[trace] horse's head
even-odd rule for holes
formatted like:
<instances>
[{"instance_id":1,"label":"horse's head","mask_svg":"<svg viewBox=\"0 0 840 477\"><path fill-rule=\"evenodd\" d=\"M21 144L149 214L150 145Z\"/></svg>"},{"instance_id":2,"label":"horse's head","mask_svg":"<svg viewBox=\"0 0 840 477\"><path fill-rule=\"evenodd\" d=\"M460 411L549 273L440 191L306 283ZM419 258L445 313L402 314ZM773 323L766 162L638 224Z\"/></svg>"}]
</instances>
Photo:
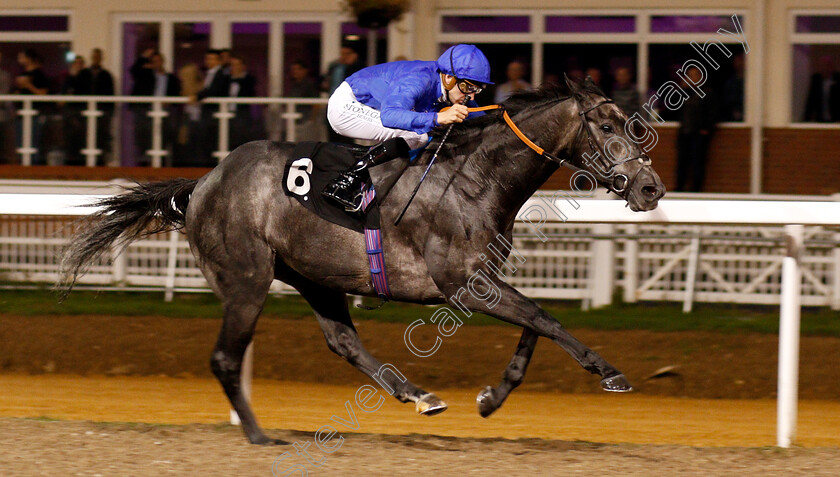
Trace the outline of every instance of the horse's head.
<instances>
[{"instance_id":1,"label":"horse's head","mask_svg":"<svg viewBox=\"0 0 840 477\"><path fill-rule=\"evenodd\" d=\"M587 77L583 83L579 84L566 78L566 83L577 105L577 116L581 125L571 156L574 165L592 174L598 183L622 197L633 211L645 211L655 209L659 200L665 193L665 187L658 175L651 166L651 160L627 131L628 116L619 108Z\"/></svg>"}]
</instances>

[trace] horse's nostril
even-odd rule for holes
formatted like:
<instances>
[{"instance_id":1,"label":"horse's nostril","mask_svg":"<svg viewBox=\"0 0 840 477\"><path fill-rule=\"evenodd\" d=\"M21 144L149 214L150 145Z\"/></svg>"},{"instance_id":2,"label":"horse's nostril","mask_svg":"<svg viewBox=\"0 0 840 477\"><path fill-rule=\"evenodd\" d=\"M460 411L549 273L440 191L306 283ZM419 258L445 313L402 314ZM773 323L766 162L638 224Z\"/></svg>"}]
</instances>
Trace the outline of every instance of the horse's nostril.
<instances>
[{"instance_id":1,"label":"horse's nostril","mask_svg":"<svg viewBox=\"0 0 840 477\"><path fill-rule=\"evenodd\" d=\"M653 199L657 197L659 191L658 187L654 186L645 186L641 188L642 195L647 199Z\"/></svg>"}]
</instances>

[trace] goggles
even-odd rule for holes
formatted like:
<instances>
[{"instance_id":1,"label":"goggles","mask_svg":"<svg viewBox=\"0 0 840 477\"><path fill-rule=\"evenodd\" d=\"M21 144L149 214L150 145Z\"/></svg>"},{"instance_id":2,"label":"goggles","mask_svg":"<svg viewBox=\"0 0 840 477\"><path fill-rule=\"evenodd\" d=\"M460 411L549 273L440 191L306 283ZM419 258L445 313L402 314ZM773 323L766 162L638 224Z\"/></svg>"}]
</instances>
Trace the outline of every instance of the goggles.
<instances>
[{"instance_id":1,"label":"goggles","mask_svg":"<svg viewBox=\"0 0 840 477\"><path fill-rule=\"evenodd\" d=\"M459 79L456 83L458 88L462 93L467 95L472 94L477 94L484 90L485 85L478 85L467 80Z\"/></svg>"}]
</instances>

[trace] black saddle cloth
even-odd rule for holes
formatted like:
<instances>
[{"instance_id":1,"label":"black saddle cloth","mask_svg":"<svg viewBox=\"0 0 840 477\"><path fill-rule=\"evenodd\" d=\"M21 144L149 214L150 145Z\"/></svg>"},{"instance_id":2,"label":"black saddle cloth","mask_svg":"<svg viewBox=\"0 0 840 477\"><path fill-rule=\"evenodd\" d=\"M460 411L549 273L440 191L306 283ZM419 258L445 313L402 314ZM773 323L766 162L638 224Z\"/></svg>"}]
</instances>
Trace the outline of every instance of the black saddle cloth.
<instances>
[{"instance_id":1,"label":"black saddle cloth","mask_svg":"<svg viewBox=\"0 0 840 477\"><path fill-rule=\"evenodd\" d=\"M301 142L296 145L291 159L287 162L283 177L283 189L286 194L295 198L309 211L330 222L361 233L366 229L380 229L379 199L375 198L368 206L364 215L347 213L344 208L323 196L322 192L326 186L343 172L349 169L368 148L357 146L349 146L320 142ZM367 183L371 183L369 174L367 170L360 173Z\"/></svg>"}]
</instances>

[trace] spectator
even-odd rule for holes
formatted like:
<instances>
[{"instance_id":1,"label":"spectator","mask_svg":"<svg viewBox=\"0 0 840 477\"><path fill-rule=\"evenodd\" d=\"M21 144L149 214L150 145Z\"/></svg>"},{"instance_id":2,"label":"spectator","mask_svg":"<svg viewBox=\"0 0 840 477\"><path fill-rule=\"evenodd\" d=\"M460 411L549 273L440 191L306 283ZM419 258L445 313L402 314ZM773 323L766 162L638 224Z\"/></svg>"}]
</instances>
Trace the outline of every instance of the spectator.
<instances>
[{"instance_id":1,"label":"spectator","mask_svg":"<svg viewBox=\"0 0 840 477\"><path fill-rule=\"evenodd\" d=\"M348 77L363 68L364 66L359 60L359 55L350 45L345 45L341 47L339 58L329 64L327 71L322 80L322 89L332 95L335 91L344 81ZM336 142L352 143L353 141L335 132L329 124L325 113L323 118L329 137L329 141Z\"/></svg>"},{"instance_id":2,"label":"spectator","mask_svg":"<svg viewBox=\"0 0 840 477\"><path fill-rule=\"evenodd\" d=\"M77 89L77 94L100 96L114 96L114 84L112 74L102 67L103 54L101 48L94 48L91 53L91 65L79 73ZM102 152L99 158L100 165L106 163L106 156L110 155L112 135L111 126L114 108L114 103L101 103L96 107L104 113L97 118L97 146Z\"/></svg>"},{"instance_id":3,"label":"spectator","mask_svg":"<svg viewBox=\"0 0 840 477\"><path fill-rule=\"evenodd\" d=\"M207 50L204 61L207 70L204 79L203 88L191 99L196 100L202 100L209 97L225 97L229 96L230 77L224 74L220 50ZM213 167L218 161L213 159L212 152L218 148L218 121L212 115L220 110L217 104L203 104L201 108L201 120L202 126L200 130L199 144L201 148L199 156L200 164L206 167Z\"/></svg>"},{"instance_id":4,"label":"spectator","mask_svg":"<svg viewBox=\"0 0 840 477\"><path fill-rule=\"evenodd\" d=\"M10 133L13 114L10 103L0 101L0 163L10 163L12 156L9 144L11 134ZM0 69L0 95L10 94L12 89L12 79L9 72ZM2 52L0 52L0 63L2 63Z\"/></svg>"},{"instance_id":5,"label":"spectator","mask_svg":"<svg viewBox=\"0 0 840 477\"><path fill-rule=\"evenodd\" d=\"M690 95L678 111L680 124L678 131L677 146L677 191L688 190L694 192L701 192L704 185L708 148L717 120L717 101L713 89L705 90L706 96L702 98L695 94ZM694 84L698 84L702 78L700 70L692 67L687 73L689 78ZM683 81L684 90L689 91L688 85ZM686 190L686 184L691 181L691 187Z\"/></svg>"},{"instance_id":6,"label":"spectator","mask_svg":"<svg viewBox=\"0 0 840 477\"><path fill-rule=\"evenodd\" d=\"M174 156L176 166L198 167L203 164L200 156L201 148L199 141L201 137L201 106L197 101L197 95L203 88L203 79L197 64L191 63L184 66L177 72L181 85L181 95L191 98L190 104L185 105L178 130Z\"/></svg>"},{"instance_id":7,"label":"spectator","mask_svg":"<svg viewBox=\"0 0 840 477\"><path fill-rule=\"evenodd\" d=\"M224 74L229 75L231 74L231 64L232 54L230 49L225 48L219 50L220 58L222 66L222 70Z\"/></svg>"},{"instance_id":8,"label":"spectator","mask_svg":"<svg viewBox=\"0 0 840 477\"><path fill-rule=\"evenodd\" d=\"M745 59L743 54L738 54L733 59L734 75L726 80L724 87L724 96L723 98L724 108L723 120L730 121L744 121L744 116L743 112L744 106L744 73Z\"/></svg>"},{"instance_id":9,"label":"spectator","mask_svg":"<svg viewBox=\"0 0 840 477\"><path fill-rule=\"evenodd\" d=\"M595 85L605 93L609 96L608 88L605 88L603 76L601 69L593 66L586 69L585 75L591 77Z\"/></svg>"},{"instance_id":10,"label":"spectator","mask_svg":"<svg viewBox=\"0 0 840 477\"><path fill-rule=\"evenodd\" d=\"M541 86L544 87L556 87L561 84L561 80L560 76L556 73L546 73L543 78Z\"/></svg>"},{"instance_id":11,"label":"spectator","mask_svg":"<svg viewBox=\"0 0 840 477\"><path fill-rule=\"evenodd\" d=\"M62 110L62 128L66 155L64 164L71 165L84 165L85 161L81 153L86 144L86 124L82 112L85 108L85 104L80 102L71 102L63 105ZM85 59L80 55L76 55L65 76L61 88L61 94L70 95L76 95L81 94L79 90L79 80L80 74L85 67Z\"/></svg>"},{"instance_id":12,"label":"spectator","mask_svg":"<svg viewBox=\"0 0 840 477\"><path fill-rule=\"evenodd\" d=\"M291 79L288 83L285 95L287 97L310 98L318 97L318 92L313 79L309 73L309 69L303 61L296 61L291 65L290 72ZM315 107L310 105L298 105L295 112L301 113L301 117L296 120L296 139L299 141L310 140L318 140L320 136L315 118Z\"/></svg>"},{"instance_id":13,"label":"spectator","mask_svg":"<svg viewBox=\"0 0 840 477\"><path fill-rule=\"evenodd\" d=\"M248 72L246 62L240 56L234 55L230 57L230 68L231 74L230 78L229 97L248 98L256 97L256 78ZM238 104L233 109L235 116L231 120L229 149L232 150L245 143L255 139L258 135L254 133L254 122L252 117L251 106L246 104Z\"/></svg>"},{"instance_id":14,"label":"spectator","mask_svg":"<svg viewBox=\"0 0 840 477\"><path fill-rule=\"evenodd\" d=\"M34 49L26 49L18 54L18 62L24 71L15 78L15 94L30 95L46 95L49 91L49 81L41 69L42 58ZM41 152L41 134L46 121L46 114L40 114L32 118L32 140L31 144L37 151L32 154L30 162L34 165L40 165L44 164ZM18 147L23 147L23 118L19 115L16 120L16 134ZM34 107L43 110L44 106L35 104Z\"/></svg>"},{"instance_id":15,"label":"spectator","mask_svg":"<svg viewBox=\"0 0 840 477\"><path fill-rule=\"evenodd\" d=\"M531 89L531 84L523 80L526 72L524 63L514 60L508 64L506 72L508 81L496 87L494 98L495 103L500 103L509 97L514 93Z\"/></svg>"},{"instance_id":16,"label":"spectator","mask_svg":"<svg viewBox=\"0 0 840 477\"><path fill-rule=\"evenodd\" d=\"M840 121L840 74L836 70L833 58L829 56L823 56L818 59L818 71L812 75L806 102L804 121L815 122L835 122Z\"/></svg>"},{"instance_id":17,"label":"spectator","mask_svg":"<svg viewBox=\"0 0 840 477\"><path fill-rule=\"evenodd\" d=\"M146 49L131 67L130 72L133 82L131 94L137 96L172 97L179 96L181 92L180 80L173 74L167 73L164 67L164 59L161 53L153 49ZM152 119L147 115L151 109L151 104L143 103L134 103L131 108L134 118L134 139L136 148L143 156L142 165L148 165L150 161L144 153L152 147ZM169 149L173 145L175 136L174 118L177 111L175 105L169 104L164 106L169 115L163 119L162 128L162 148ZM171 154L168 163L172 164Z\"/></svg>"},{"instance_id":18,"label":"spectator","mask_svg":"<svg viewBox=\"0 0 840 477\"><path fill-rule=\"evenodd\" d=\"M625 67L620 67L615 70L615 76L616 82L612 94L612 98L617 106L629 117L640 111L640 96L638 91L636 85L632 83L632 76L629 68Z\"/></svg>"}]
</instances>

